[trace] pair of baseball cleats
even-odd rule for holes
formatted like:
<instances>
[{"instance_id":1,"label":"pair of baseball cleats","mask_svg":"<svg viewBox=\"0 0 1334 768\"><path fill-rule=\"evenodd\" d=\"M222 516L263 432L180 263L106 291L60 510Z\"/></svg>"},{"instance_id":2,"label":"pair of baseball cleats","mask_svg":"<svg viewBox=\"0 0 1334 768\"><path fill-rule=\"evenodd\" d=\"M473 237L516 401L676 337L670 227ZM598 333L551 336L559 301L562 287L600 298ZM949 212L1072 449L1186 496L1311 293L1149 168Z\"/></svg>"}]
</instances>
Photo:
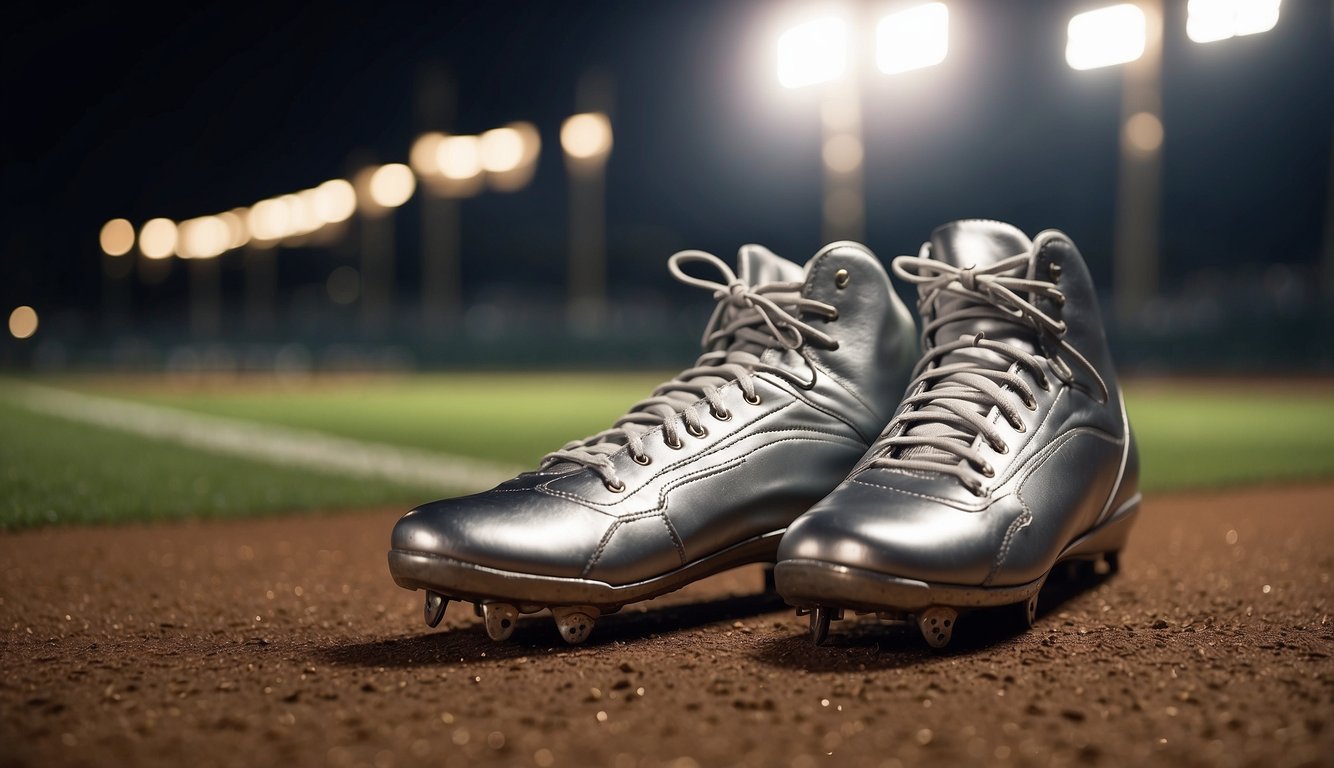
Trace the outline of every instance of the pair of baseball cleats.
<instances>
[{"instance_id":1,"label":"pair of baseball cleats","mask_svg":"<svg viewBox=\"0 0 1334 768\"><path fill-rule=\"evenodd\" d=\"M1042 585L1055 570L1076 575L1114 570L1139 506L1138 462L1089 272L1070 238L1052 229L1031 239L1011 225L966 219L938 228L916 257L901 256L891 264L896 277L918 287L921 336L875 255L861 245L842 241L823 248L803 267L754 244L740 249L737 273L711 254L688 250L670 257L669 268L679 281L710 291L717 302L696 363L631 407L611 428L549 453L538 467L483 493L425 504L404 516L394 527L388 565L400 587L425 590L425 621L436 627L450 600L473 602L491 639L509 638L521 615L549 610L567 643L584 642L599 617L740 564L772 562L777 593L809 618L817 644L848 611L916 625L933 648L948 645L960 613L989 608L1031 626ZM698 276L700 267L712 267L719 279Z\"/></svg>"}]
</instances>

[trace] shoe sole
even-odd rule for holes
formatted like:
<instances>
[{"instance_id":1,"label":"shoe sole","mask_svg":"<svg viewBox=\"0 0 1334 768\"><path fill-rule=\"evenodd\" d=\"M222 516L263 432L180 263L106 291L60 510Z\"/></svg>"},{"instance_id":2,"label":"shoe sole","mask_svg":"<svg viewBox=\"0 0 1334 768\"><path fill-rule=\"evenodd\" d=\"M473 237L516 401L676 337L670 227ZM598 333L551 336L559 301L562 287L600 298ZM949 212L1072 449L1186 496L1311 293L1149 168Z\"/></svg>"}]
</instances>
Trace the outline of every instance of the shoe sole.
<instances>
[{"instance_id":1,"label":"shoe sole","mask_svg":"<svg viewBox=\"0 0 1334 768\"><path fill-rule=\"evenodd\" d=\"M1030 626L1035 615L1038 595L1051 572L1060 564L1084 561L1105 562L1110 573L1118 568L1120 554L1139 510L1141 497L1137 494L1102 524L1071 542L1042 576L1025 584L990 587L928 582L820 560L796 559L779 562L774 569L776 588L785 601L797 608L799 615L810 612L813 638L819 645L827 636L829 621L842 618L843 610L880 614L887 619L915 618L929 644L937 648L948 644L957 614L967 610L1004 606L1021 606L1024 623Z\"/></svg>"},{"instance_id":2,"label":"shoe sole","mask_svg":"<svg viewBox=\"0 0 1334 768\"><path fill-rule=\"evenodd\" d=\"M426 619L431 627L439 623L448 600L473 602L486 620L488 633L495 639L508 638L518 614L534 613L550 607L563 637L569 642L582 642L598 616L613 613L625 605L669 593L708 576L737 567L758 562L774 562L784 529L749 539L658 576L621 586L593 579L539 575L492 568L433 554L391 549L387 558L394 583L404 588L427 590ZM492 622L490 613L498 617Z\"/></svg>"}]
</instances>

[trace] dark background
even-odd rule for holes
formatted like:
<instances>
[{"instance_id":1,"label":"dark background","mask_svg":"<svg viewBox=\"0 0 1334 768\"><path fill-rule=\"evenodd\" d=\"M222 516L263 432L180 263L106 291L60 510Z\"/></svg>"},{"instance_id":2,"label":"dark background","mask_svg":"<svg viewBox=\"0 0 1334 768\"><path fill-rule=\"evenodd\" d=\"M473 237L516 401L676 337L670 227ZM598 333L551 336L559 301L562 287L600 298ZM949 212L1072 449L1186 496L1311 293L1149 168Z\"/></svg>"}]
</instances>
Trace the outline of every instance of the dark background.
<instances>
[{"instance_id":1,"label":"dark background","mask_svg":"<svg viewBox=\"0 0 1334 768\"><path fill-rule=\"evenodd\" d=\"M44 338L73 344L97 334L102 287L97 232L106 219L186 218L225 210L350 174L366 162L405 162L413 139L428 128L474 133L517 119L533 121L543 134L543 153L534 183L518 193L488 193L462 202L464 301L558 302L565 297L567 181L558 141L559 122L574 111L576 84L591 69L606 71L615 81L615 145L608 168L608 250L612 299L645 291L674 300L694 295L672 285L662 262L676 248L705 248L729 257L742 242L757 241L800 261L820 247L820 127L815 93L781 90L775 81L772 45L793 5L740 1L659 3L205 4L194 7L30 6L8 10L0 57L6 118L0 122L0 306L33 305L42 313ZM863 54L868 244L884 259L914 251L934 226L954 218L981 216L1009 220L1032 233L1051 226L1068 231L1081 246L1103 290L1109 288L1122 75L1118 67L1077 73L1064 60L1065 24L1097 2L951 2L950 53L942 66L891 77L878 74ZM1186 39L1184 1L1166 3L1163 98L1165 127L1160 326L1214 313L1327 318L1320 286L1331 173L1334 81L1331 4L1320 0L1289 0L1274 31L1205 45ZM134 332L173 327L184 315L185 275L179 261L165 283L134 288ZM356 251L283 250L280 265L280 298L320 283ZM397 213L399 286L406 302L414 294L418 222L416 198ZM418 103L419 83L429 71L448 72L457 90L454 115L432 115ZM1293 366L1329 366L1324 322L1292 359ZM237 292L239 260L222 256L226 296ZM1246 363L1218 346L1221 364Z\"/></svg>"}]
</instances>

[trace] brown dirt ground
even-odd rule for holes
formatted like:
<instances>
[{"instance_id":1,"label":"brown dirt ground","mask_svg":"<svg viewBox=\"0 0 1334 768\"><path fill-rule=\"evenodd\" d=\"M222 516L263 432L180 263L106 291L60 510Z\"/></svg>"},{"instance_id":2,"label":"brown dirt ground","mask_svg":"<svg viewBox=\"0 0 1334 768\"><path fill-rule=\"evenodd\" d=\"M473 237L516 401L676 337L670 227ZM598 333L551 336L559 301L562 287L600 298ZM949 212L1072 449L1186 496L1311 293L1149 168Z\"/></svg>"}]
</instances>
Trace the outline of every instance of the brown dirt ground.
<instances>
[{"instance_id":1,"label":"brown dirt ground","mask_svg":"<svg viewBox=\"0 0 1334 768\"><path fill-rule=\"evenodd\" d=\"M1334 627L1330 606L1334 535L1334 485L1151 497L1116 576L1081 593L1050 586L1035 630L1007 637L978 614L961 622L952 649L932 653L912 631L865 622L837 622L830 647L811 647L803 623L761 591L758 568L739 570L601 621L588 646L564 647L547 616L526 618L509 643L490 642L467 606L452 605L442 630L428 632L421 622L421 594L397 589L386 574L386 538L397 511L332 517L40 531L0 537L0 765L344 765L667 766L903 766L916 764L1310 766L1334 762Z\"/></svg>"}]
</instances>

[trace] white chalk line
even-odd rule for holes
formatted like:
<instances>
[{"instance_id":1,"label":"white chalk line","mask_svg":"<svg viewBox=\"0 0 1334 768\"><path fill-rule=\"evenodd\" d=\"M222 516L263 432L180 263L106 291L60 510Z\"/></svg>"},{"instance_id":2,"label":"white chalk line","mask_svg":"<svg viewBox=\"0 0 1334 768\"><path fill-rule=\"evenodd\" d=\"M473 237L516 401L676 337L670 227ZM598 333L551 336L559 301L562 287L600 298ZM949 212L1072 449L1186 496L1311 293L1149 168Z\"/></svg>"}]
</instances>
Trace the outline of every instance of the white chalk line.
<instances>
[{"instance_id":1,"label":"white chalk line","mask_svg":"<svg viewBox=\"0 0 1334 768\"><path fill-rule=\"evenodd\" d=\"M455 492L484 490L519 473L522 469L475 459L345 438L320 432L195 413L175 408L133 402L26 383L5 382L0 394L30 411L179 444L206 451L320 471L378 479L420 487Z\"/></svg>"}]
</instances>

